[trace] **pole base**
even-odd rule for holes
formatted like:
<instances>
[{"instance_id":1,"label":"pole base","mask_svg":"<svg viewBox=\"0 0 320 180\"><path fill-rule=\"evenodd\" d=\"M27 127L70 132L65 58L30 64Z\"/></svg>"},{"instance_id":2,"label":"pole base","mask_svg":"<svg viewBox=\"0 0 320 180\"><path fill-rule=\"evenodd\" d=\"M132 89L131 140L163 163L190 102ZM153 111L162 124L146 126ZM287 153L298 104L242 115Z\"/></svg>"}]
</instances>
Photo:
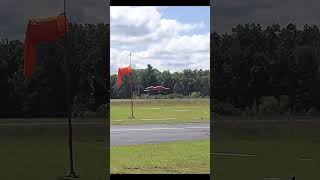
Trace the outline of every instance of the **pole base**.
<instances>
[{"instance_id":1,"label":"pole base","mask_svg":"<svg viewBox=\"0 0 320 180\"><path fill-rule=\"evenodd\" d=\"M127 118L131 119L136 118L133 116Z\"/></svg>"},{"instance_id":2,"label":"pole base","mask_svg":"<svg viewBox=\"0 0 320 180\"><path fill-rule=\"evenodd\" d=\"M79 179L79 175L78 177L77 175L73 173L74 174L69 174L64 176L63 178L62 176L62 180L68 180Z\"/></svg>"}]
</instances>

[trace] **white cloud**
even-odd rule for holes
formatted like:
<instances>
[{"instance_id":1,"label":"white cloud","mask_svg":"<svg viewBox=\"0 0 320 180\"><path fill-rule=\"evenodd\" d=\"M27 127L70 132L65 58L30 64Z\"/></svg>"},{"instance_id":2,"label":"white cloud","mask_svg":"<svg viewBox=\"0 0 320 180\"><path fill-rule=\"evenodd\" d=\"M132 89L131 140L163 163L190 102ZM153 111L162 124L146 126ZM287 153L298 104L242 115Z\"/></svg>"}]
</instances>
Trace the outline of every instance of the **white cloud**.
<instances>
[{"instance_id":1,"label":"white cloud","mask_svg":"<svg viewBox=\"0 0 320 180\"><path fill-rule=\"evenodd\" d=\"M132 61L132 66L135 68L146 68L147 64L150 64L157 69L162 70L179 71L188 68L209 69L210 43L209 32L205 34L192 34L192 31L198 28L203 28L204 26L203 21L195 24L183 23L176 19L169 19L163 18L158 7L117 7L111 6L110 10L111 52L111 72L115 73L118 67L130 64L129 63L129 51L133 52Z\"/></svg>"}]
</instances>

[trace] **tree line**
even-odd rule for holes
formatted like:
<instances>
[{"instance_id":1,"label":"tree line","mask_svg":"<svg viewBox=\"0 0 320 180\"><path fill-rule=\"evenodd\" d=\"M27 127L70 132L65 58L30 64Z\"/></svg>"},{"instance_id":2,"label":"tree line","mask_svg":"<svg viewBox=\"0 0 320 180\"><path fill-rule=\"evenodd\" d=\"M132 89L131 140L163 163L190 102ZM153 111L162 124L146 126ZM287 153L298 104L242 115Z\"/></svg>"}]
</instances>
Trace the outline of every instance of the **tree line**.
<instances>
[{"instance_id":1,"label":"tree line","mask_svg":"<svg viewBox=\"0 0 320 180\"><path fill-rule=\"evenodd\" d=\"M31 78L27 80L23 77L24 55L24 41L16 40L0 39L0 117L10 117L65 116L65 85L63 60L64 56L63 44L62 40L55 43L43 43L38 46L36 58L37 63L35 71ZM108 45L109 39L109 25L100 23L95 25L89 24L71 24L68 34L69 42L69 53L71 65L72 89L73 102L76 110L81 107L87 110L95 111L101 106L106 103L108 97L109 71L108 63L110 50Z\"/></svg>"},{"instance_id":2,"label":"tree line","mask_svg":"<svg viewBox=\"0 0 320 180\"><path fill-rule=\"evenodd\" d=\"M294 24L290 24L285 27L278 25L271 25L263 28L258 24L237 25L230 34L211 33L211 56L212 70L193 70L187 69L181 72L159 71L150 65L144 69L135 69L133 73L134 95L138 97L142 95L143 89L152 85L162 85L171 89L169 93L183 97L199 96L205 97L210 95L210 83L212 86L213 110L221 114L238 114L242 113L253 114L260 112L271 112L282 113L286 112L307 113L317 112L320 108L320 36L319 27L306 25L302 29L298 29ZM44 43L39 46L37 52L37 62L36 71L28 81L23 76L23 67L24 45L23 41L2 39L0 45L0 117L24 117L47 116L60 116L65 115L63 56L63 49L62 42L48 44ZM72 66L72 89L75 108L93 111L99 110L106 102L110 94L110 98L129 98L128 87L117 88L116 83L117 75L109 75L109 47L109 25L104 24L90 25L72 24L69 32L70 44L70 58Z\"/></svg>"},{"instance_id":3,"label":"tree line","mask_svg":"<svg viewBox=\"0 0 320 180\"><path fill-rule=\"evenodd\" d=\"M263 28L258 24L249 24L239 25L232 29L232 33L219 34L215 32L211 34L211 62L213 63L212 78L213 110L219 114L237 115L243 113L247 114L266 113L291 113L314 114L319 110L320 106L320 35L319 28L315 25L305 25L302 29L298 29L295 24L288 24L285 28L275 24Z\"/></svg>"},{"instance_id":4,"label":"tree line","mask_svg":"<svg viewBox=\"0 0 320 180\"><path fill-rule=\"evenodd\" d=\"M162 85L163 86L169 88L169 89L164 96L159 95L159 98L188 98L192 97L196 98L205 97L209 98L210 94L210 70L185 69L180 72L171 72L167 70L162 72L153 67L149 63L145 69L133 69L132 76L131 74L133 93L135 98L144 98L148 94L143 91L146 87ZM110 77L110 89L111 87L110 98L113 99L117 99L130 98L131 91L130 82L130 78L127 76L124 77L124 82L122 86L118 87L116 83L117 81L117 74L112 74ZM148 96L155 98L158 96Z\"/></svg>"}]
</instances>

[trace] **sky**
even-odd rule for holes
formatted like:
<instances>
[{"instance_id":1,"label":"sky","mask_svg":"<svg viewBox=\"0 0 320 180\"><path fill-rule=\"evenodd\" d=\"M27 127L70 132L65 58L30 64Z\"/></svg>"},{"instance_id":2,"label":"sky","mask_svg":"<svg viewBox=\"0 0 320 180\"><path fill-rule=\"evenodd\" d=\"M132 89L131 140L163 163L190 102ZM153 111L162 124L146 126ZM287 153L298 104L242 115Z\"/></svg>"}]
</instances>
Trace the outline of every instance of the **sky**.
<instances>
[{"instance_id":1,"label":"sky","mask_svg":"<svg viewBox=\"0 0 320 180\"><path fill-rule=\"evenodd\" d=\"M314 25L320 25L320 12L319 14L320 1L318 0L251 0L218 0L213 2L213 15L212 24L213 22L212 30L221 34L227 32L231 32L232 28L239 24L253 23L257 23L264 27L273 24L278 24L283 27L291 23L295 24L300 30L305 24Z\"/></svg>"},{"instance_id":2,"label":"sky","mask_svg":"<svg viewBox=\"0 0 320 180\"><path fill-rule=\"evenodd\" d=\"M36 17L46 17L55 16L63 12L63 0L0 0L0 38L7 38L10 40L24 40L26 27L29 19ZM71 22L96 24L100 22L104 22L107 23L108 19L107 2L100 0L78 0L74 1L68 0L67 3L67 10L68 16Z\"/></svg>"},{"instance_id":3,"label":"sky","mask_svg":"<svg viewBox=\"0 0 320 180\"><path fill-rule=\"evenodd\" d=\"M132 67L138 69L145 69L149 63L155 68L161 71L168 70L171 72L180 71L184 69L210 69L210 7L154 7L150 6L146 7L141 6L137 7L123 7L111 6L110 9L110 69L111 74L116 73L119 67L125 66L129 65L129 53L132 52Z\"/></svg>"}]
</instances>

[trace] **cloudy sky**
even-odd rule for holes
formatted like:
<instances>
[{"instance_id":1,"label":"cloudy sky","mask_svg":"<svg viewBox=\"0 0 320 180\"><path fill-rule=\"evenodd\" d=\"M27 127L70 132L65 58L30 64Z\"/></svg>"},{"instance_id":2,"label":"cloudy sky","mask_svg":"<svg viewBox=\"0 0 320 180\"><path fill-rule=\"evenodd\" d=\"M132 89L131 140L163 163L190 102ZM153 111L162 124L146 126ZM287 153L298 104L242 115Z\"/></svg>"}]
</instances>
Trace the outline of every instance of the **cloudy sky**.
<instances>
[{"instance_id":1,"label":"cloudy sky","mask_svg":"<svg viewBox=\"0 0 320 180\"><path fill-rule=\"evenodd\" d=\"M0 38L8 38L11 40L16 39L23 40L25 35L25 30L29 19L35 17L46 17L55 16L63 12L63 0L0 0ZM67 0L68 12L68 16L71 22L95 24L99 22L107 22L109 12L107 12L107 1L101 0Z\"/></svg>"},{"instance_id":2,"label":"cloudy sky","mask_svg":"<svg viewBox=\"0 0 320 180\"><path fill-rule=\"evenodd\" d=\"M161 71L166 70L173 72L189 68L192 69L210 69L210 63L209 59L210 55L209 35L210 29L210 7L150 7L124 7L110 6L110 28L111 50L110 69L111 73L115 73L119 67L129 65L129 52L132 52L132 68L147 68L147 64L151 64L155 68Z\"/></svg>"},{"instance_id":3,"label":"cloudy sky","mask_svg":"<svg viewBox=\"0 0 320 180\"><path fill-rule=\"evenodd\" d=\"M304 24L310 24L320 25L320 12L319 14L320 0L235 0L216 0L213 4L213 20L212 18L213 25L212 31L213 30L219 33L231 32L231 29L238 24L252 23L252 22L261 24L263 28L264 27L271 24L279 24L285 26L291 23L296 24L298 28L302 28Z\"/></svg>"}]
</instances>

